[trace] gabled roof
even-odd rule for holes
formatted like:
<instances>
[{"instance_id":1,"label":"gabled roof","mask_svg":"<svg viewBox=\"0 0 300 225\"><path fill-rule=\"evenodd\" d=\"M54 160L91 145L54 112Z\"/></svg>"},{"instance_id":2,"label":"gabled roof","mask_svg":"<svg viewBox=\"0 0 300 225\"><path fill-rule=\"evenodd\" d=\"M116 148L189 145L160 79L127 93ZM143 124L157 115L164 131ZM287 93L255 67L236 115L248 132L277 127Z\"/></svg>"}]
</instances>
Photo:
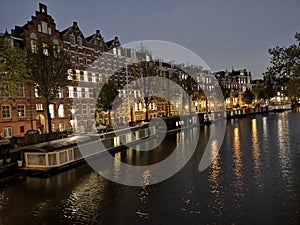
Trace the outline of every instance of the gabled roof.
<instances>
[{"instance_id":1,"label":"gabled roof","mask_svg":"<svg viewBox=\"0 0 300 225\"><path fill-rule=\"evenodd\" d=\"M69 27L65 29L66 30L61 31L61 35L65 35L71 30L72 26Z\"/></svg>"},{"instance_id":2,"label":"gabled roof","mask_svg":"<svg viewBox=\"0 0 300 225\"><path fill-rule=\"evenodd\" d=\"M101 39L102 37L100 33L100 30L96 30L96 33L91 35L87 37L86 38L87 41L90 42L95 38L98 37Z\"/></svg>"},{"instance_id":3,"label":"gabled roof","mask_svg":"<svg viewBox=\"0 0 300 225\"><path fill-rule=\"evenodd\" d=\"M120 41L119 43L118 37L115 37L115 38L107 42L106 43L106 44L109 50L110 49L113 47L117 47L120 46Z\"/></svg>"}]
</instances>

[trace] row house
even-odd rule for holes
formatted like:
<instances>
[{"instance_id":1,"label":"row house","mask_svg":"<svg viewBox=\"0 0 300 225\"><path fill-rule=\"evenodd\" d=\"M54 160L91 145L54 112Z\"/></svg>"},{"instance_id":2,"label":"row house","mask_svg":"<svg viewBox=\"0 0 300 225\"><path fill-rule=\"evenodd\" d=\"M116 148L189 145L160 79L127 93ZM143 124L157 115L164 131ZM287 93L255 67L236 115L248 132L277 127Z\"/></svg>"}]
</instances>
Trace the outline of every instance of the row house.
<instances>
[{"instance_id":1,"label":"row house","mask_svg":"<svg viewBox=\"0 0 300 225\"><path fill-rule=\"evenodd\" d=\"M17 96L1 97L0 102L1 107L0 128L3 136L8 137L15 135L23 136L28 130L38 129L42 132L46 132L48 129L46 120L47 118L44 102L44 100L40 98L32 85L17 83L19 92ZM50 38L53 42L53 43L61 47L63 43L60 37L60 32L56 29L56 25L53 18L47 14L47 7L41 3L39 6L39 11L36 11L35 16L32 16L30 21L21 27L16 25L11 31L10 39L15 46L22 47L26 49L34 51L36 47L37 39ZM52 126L53 130L63 130L68 128L69 124L69 117L67 111L68 100L61 95L60 98L52 103L50 107L53 125Z\"/></svg>"},{"instance_id":2,"label":"row house","mask_svg":"<svg viewBox=\"0 0 300 225\"><path fill-rule=\"evenodd\" d=\"M242 70L235 70L233 69L230 73L228 70L215 72L215 77L218 79L219 83L222 87L223 88L227 90L232 90L237 91L240 96L243 93L248 89L252 90L251 80L252 82L252 76L250 70L249 73L246 69Z\"/></svg>"},{"instance_id":3,"label":"row house","mask_svg":"<svg viewBox=\"0 0 300 225\"><path fill-rule=\"evenodd\" d=\"M93 125L95 115L94 110L95 99L97 94L96 84L103 83L119 66L114 57L113 53L121 55L115 48L121 45L117 37L106 43L98 30L94 34L85 38L83 34L80 30L76 22L70 27L60 32L56 29L56 25L53 18L48 14L46 5L39 3L39 9L24 26L15 26L8 38L11 40L14 45L34 51L36 47L37 40L45 38L50 39L57 45L67 51L73 63L72 68L66 68L66 75L70 81L70 85L62 89L56 99L50 104L50 112L52 119L52 127L53 131L74 130L85 130ZM42 132L48 132L47 119L44 100L38 96L36 91L33 86L20 83L16 83L18 86L18 95L14 96L0 96L0 134L6 137L10 137L14 135L24 135L27 130L38 129Z\"/></svg>"},{"instance_id":4,"label":"row house","mask_svg":"<svg viewBox=\"0 0 300 225\"><path fill-rule=\"evenodd\" d=\"M246 70L247 69L239 70L235 70L233 68L231 72L227 71L229 70L223 71L219 71L214 73L215 76L219 82L220 85L223 90L223 92L225 99L225 103L227 108L234 108L239 107L242 103L241 97L246 90L252 90L252 77L251 72Z\"/></svg>"}]
</instances>

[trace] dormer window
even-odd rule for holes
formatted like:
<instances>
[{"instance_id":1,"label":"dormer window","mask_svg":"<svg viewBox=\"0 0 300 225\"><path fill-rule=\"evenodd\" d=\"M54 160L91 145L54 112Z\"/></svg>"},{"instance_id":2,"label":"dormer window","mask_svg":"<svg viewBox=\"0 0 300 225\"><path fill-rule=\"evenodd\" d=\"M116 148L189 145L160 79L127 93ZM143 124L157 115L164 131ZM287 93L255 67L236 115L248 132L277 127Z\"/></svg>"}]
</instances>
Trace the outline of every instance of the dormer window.
<instances>
[{"instance_id":1,"label":"dormer window","mask_svg":"<svg viewBox=\"0 0 300 225\"><path fill-rule=\"evenodd\" d=\"M104 50L103 44L101 42L100 47L100 51L103 52Z\"/></svg>"},{"instance_id":2,"label":"dormer window","mask_svg":"<svg viewBox=\"0 0 300 225\"><path fill-rule=\"evenodd\" d=\"M82 41L81 37L77 37L77 43L79 47L82 47Z\"/></svg>"},{"instance_id":3,"label":"dormer window","mask_svg":"<svg viewBox=\"0 0 300 225\"><path fill-rule=\"evenodd\" d=\"M70 41L71 45L75 45L75 39L74 35L70 35Z\"/></svg>"},{"instance_id":4,"label":"dormer window","mask_svg":"<svg viewBox=\"0 0 300 225\"><path fill-rule=\"evenodd\" d=\"M96 51L100 50L99 49L97 44L94 44L94 50Z\"/></svg>"}]
</instances>

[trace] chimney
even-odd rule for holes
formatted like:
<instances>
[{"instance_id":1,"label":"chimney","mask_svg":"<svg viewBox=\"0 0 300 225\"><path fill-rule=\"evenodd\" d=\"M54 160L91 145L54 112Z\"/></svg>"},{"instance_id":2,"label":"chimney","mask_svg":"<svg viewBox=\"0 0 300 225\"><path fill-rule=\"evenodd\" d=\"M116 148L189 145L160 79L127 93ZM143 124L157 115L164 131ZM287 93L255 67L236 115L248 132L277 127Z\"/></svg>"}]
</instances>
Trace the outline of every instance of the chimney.
<instances>
[{"instance_id":1,"label":"chimney","mask_svg":"<svg viewBox=\"0 0 300 225\"><path fill-rule=\"evenodd\" d=\"M47 6L45 4L39 3L39 10L42 14L43 13L47 14Z\"/></svg>"},{"instance_id":2,"label":"chimney","mask_svg":"<svg viewBox=\"0 0 300 225\"><path fill-rule=\"evenodd\" d=\"M96 34L100 34L100 30L97 29L96 32Z\"/></svg>"}]
</instances>

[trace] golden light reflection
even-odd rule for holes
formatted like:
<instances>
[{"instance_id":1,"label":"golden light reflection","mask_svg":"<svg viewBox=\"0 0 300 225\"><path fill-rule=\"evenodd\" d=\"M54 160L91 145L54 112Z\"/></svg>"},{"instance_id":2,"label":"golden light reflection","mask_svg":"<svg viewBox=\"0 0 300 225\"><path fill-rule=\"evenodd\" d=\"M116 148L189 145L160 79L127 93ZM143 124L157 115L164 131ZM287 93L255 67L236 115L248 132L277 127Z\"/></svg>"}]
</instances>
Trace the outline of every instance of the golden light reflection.
<instances>
[{"instance_id":1,"label":"golden light reflection","mask_svg":"<svg viewBox=\"0 0 300 225\"><path fill-rule=\"evenodd\" d=\"M117 152L116 154L115 152L114 159L114 174L115 178L119 178L117 177L120 176L121 170L121 152Z\"/></svg>"},{"instance_id":2,"label":"golden light reflection","mask_svg":"<svg viewBox=\"0 0 300 225\"><path fill-rule=\"evenodd\" d=\"M239 128L237 127L235 128L234 129L234 142L233 155L234 171L236 178L235 182L235 186L240 188L243 186L242 175L241 171L243 166L242 163L241 157L242 157L240 146L240 135Z\"/></svg>"},{"instance_id":3,"label":"golden light reflection","mask_svg":"<svg viewBox=\"0 0 300 225\"><path fill-rule=\"evenodd\" d=\"M77 219L80 217L89 216L93 216L97 214L97 210L94 206L101 203L105 186L103 182L99 178L96 173L91 173L90 175L85 177L78 182L76 186L73 188L72 192L69 197L65 203L63 211L64 215L65 216L71 219Z\"/></svg>"},{"instance_id":4,"label":"golden light reflection","mask_svg":"<svg viewBox=\"0 0 300 225\"><path fill-rule=\"evenodd\" d=\"M221 195L220 186L220 174L221 170L220 163L220 157L218 151L218 141L214 140L211 145L211 166L210 164L211 171L208 178L211 184L210 185L211 190L210 191L215 197L215 205L211 206L213 210L214 215L222 216L223 202L223 200Z\"/></svg>"},{"instance_id":5,"label":"golden light reflection","mask_svg":"<svg viewBox=\"0 0 300 225\"><path fill-rule=\"evenodd\" d=\"M279 163L283 177L287 180L287 184L291 182L290 176L289 176L291 165L292 165L290 155L290 151L289 142L290 144L289 135L290 137L289 130L289 125L288 120L286 117L286 113L281 113L280 117L278 121L278 134L279 150L278 154L279 159Z\"/></svg>"},{"instance_id":6,"label":"golden light reflection","mask_svg":"<svg viewBox=\"0 0 300 225\"><path fill-rule=\"evenodd\" d=\"M260 150L258 138L257 125L257 121L256 119L252 119L252 135L253 151L252 153L254 161L254 169L257 177L260 177L261 175L261 171Z\"/></svg>"},{"instance_id":7,"label":"golden light reflection","mask_svg":"<svg viewBox=\"0 0 300 225\"><path fill-rule=\"evenodd\" d=\"M151 174L150 170L145 170L143 174L143 181L141 186L141 190L138 196L139 196L139 199L142 204L141 208L136 211L137 216L146 220L149 220L149 214L145 209L141 209L144 208L146 208L146 206L148 202L149 194L149 190L148 186L150 182Z\"/></svg>"}]
</instances>

